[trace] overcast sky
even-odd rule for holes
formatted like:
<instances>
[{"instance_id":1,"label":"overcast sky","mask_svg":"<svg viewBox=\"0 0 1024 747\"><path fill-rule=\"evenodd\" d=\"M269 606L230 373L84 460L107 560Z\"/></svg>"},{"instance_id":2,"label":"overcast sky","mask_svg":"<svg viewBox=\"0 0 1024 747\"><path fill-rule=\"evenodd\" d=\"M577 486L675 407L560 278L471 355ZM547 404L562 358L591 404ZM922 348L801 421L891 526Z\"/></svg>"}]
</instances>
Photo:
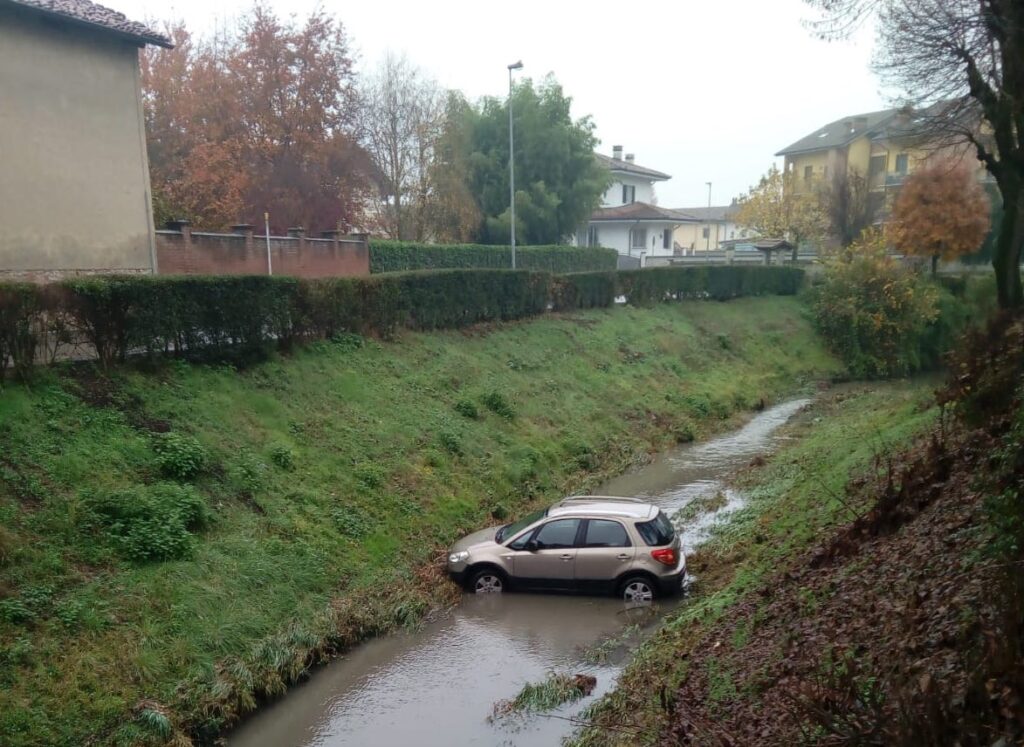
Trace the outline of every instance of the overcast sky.
<instances>
[{"instance_id":1,"label":"overcast sky","mask_svg":"<svg viewBox=\"0 0 1024 747\"><path fill-rule=\"evenodd\" d=\"M659 205L672 208L707 205L709 180L714 204L724 204L747 189L773 163L775 152L824 124L849 114L884 109L889 103L869 67L872 37L866 29L853 42L828 43L815 40L801 23L812 16L802 0L677 0L619 1L520 0L502 4L477 0L391 0L387 2L343 2L339 0L270 0L282 15L293 13L303 17L318 4L344 23L361 70L374 66L386 50L403 53L446 87L460 89L472 98L507 93L507 64L522 58L525 74L538 80L551 71L573 99L574 116L592 115L603 153L618 143L635 154L637 163L669 173L674 178L657 186ZM191 30L201 33L234 19L252 5L249 0L99 0L136 20L182 19Z\"/></svg>"}]
</instances>

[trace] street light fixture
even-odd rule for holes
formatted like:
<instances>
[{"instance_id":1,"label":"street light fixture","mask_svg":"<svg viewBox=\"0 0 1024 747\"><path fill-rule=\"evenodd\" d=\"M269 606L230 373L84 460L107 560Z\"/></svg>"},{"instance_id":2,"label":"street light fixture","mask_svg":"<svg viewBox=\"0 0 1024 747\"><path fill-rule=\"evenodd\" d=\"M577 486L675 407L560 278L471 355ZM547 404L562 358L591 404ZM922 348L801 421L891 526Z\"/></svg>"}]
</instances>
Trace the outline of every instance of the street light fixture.
<instances>
[{"instance_id":1,"label":"street light fixture","mask_svg":"<svg viewBox=\"0 0 1024 747\"><path fill-rule=\"evenodd\" d=\"M507 66L509 73L509 95L508 99L509 121L509 134L510 148L509 161L510 181L511 241L511 269L516 270L516 241L515 194L514 169L514 145L512 100L513 88L513 79L512 74L514 70L519 70L523 68L523 64L521 60Z\"/></svg>"},{"instance_id":2,"label":"street light fixture","mask_svg":"<svg viewBox=\"0 0 1024 747\"><path fill-rule=\"evenodd\" d=\"M707 216L708 220L707 231L706 254L707 261L710 261L709 253L710 251L711 217L711 198L712 182L705 182L708 187L708 214Z\"/></svg>"}]
</instances>

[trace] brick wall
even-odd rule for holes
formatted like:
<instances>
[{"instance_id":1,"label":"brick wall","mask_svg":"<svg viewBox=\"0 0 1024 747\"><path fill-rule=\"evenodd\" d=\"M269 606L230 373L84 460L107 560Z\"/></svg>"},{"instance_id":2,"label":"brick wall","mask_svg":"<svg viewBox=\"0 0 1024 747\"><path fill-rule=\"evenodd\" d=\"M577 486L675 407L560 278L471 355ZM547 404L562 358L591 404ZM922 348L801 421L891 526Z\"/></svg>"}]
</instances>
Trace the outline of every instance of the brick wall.
<instances>
[{"instance_id":1,"label":"brick wall","mask_svg":"<svg viewBox=\"0 0 1024 747\"><path fill-rule=\"evenodd\" d=\"M184 222L175 222L171 230L156 231L157 266L159 274L268 274L266 237L254 234L251 226L237 226L234 233L192 232ZM274 275L287 275L307 278L369 275L369 242L364 235L343 236L333 232L326 238L307 238L300 229L295 229L287 236L270 236L270 261Z\"/></svg>"}]
</instances>

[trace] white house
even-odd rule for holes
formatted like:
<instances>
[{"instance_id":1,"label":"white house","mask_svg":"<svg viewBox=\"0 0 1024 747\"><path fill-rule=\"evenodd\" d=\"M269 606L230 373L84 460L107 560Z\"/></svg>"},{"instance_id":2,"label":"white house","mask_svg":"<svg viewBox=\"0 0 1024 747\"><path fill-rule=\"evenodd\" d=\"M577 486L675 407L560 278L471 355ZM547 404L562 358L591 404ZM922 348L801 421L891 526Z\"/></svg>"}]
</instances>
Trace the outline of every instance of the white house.
<instances>
[{"instance_id":1,"label":"white house","mask_svg":"<svg viewBox=\"0 0 1024 747\"><path fill-rule=\"evenodd\" d=\"M600 163L610 170L613 180L603 197L601 207L593 212L585 229L581 227L576 236L578 246L601 246L615 249L621 256L635 258L642 265L650 258L674 256L674 232L679 225L700 222L695 218L680 212L659 207L655 204L654 183L672 178L667 174L636 164L633 154L623 155L623 146L614 146L612 157L595 154Z\"/></svg>"}]
</instances>

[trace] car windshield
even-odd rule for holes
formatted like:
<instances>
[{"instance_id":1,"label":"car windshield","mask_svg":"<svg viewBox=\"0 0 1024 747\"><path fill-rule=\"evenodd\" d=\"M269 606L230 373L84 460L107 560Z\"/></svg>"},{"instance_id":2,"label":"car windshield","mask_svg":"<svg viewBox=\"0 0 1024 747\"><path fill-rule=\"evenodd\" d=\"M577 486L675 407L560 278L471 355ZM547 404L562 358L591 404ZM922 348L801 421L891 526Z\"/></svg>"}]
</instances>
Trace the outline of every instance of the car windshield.
<instances>
[{"instance_id":1,"label":"car windshield","mask_svg":"<svg viewBox=\"0 0 1024 747\"><path fill-rule=\"evenodd\" d=\"M673 526L669 519L663 513L659 512L656 518L650 521L635 524L636 528L648 546L657 546L669 544L673 541L675 535L675 531Z\"/></svg>"},{"instance_id":2,"label":"car windshield","mask_svg":"<svg viewBox=\"0 0 1024 747\"><path fill-rule=\"evenodd\" d=\"M547 509L543 509L534 512L517 521L504 526L497 531L495 538L496 542L501 543L506 537L510 537L516 535L522 530L544 517L547 513Z\"/></svg>"}]
</instances>

